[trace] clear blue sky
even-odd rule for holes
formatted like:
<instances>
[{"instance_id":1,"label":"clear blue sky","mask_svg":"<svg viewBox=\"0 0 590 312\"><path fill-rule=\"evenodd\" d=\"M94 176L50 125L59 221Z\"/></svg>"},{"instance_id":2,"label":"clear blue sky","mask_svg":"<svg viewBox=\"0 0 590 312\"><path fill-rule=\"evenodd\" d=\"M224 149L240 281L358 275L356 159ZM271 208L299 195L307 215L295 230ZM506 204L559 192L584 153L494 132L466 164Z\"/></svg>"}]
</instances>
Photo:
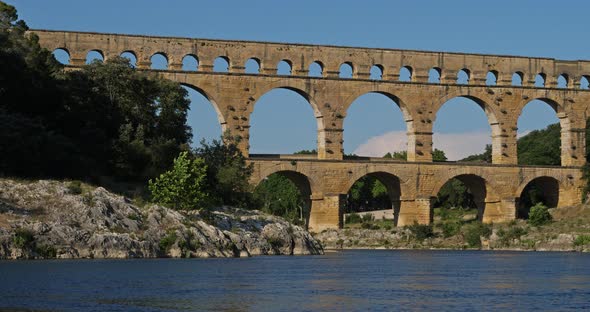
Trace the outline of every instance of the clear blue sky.
<instances>
[{"instance_id":1,"label":"clear blue sky","mask_svg":"<svg viewBox=\"0 0 590 312\"><path fill-rule=\"evenodd\" d=\"M590 41L588 37L588 15L590 3L584 1L506 0L484 1L378 1L374 0L354 1L345 0L335 1L255 1L107 0L99 1L63 0L8 0L32 28L37 28L209 38L236 39L412 49L540 56L567 59L590 59ZM260 99L252 116L251 143L253 152L291 152L301 149L316 148L316 123L309 105L295 94L284 90L275 90ZM401 114L391 101L379 96L368 95L359 99L350 109L345 124L345 152L351 152L371 138L393 131L406 131ZM466 101L455 100L445 105L437 117L435 131L445 133L490 132L483 110ZM193 105L189 121L195 132L195 139L217 137L219 130L213 109L199 94L192 92ZM526 107L519 131L541 128L557 120L554 113L547 106L534 103ZM276 124L267 116L288 115L287 122Z\"/></svg>"}]
</instances>

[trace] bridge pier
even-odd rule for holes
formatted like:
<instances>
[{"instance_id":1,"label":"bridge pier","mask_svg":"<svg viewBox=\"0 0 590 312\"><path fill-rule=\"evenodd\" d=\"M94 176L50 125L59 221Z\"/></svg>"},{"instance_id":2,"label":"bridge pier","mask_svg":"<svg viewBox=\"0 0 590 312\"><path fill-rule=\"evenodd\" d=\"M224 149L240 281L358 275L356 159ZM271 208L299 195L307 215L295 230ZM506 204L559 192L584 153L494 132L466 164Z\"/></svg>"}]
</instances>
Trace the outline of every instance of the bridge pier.
<instances>
[{"instance_id":1,"label":"bridge pier","mask_svg":"<svg viewBox=\"0 0 590 312\"><path fill-rule=\"evenodd\" d=\"M327 229L337 229L343 227L343 213L346 200L347 194L331 194L317 195L315 194L311 196L311 207L308 225L309 231L318 233Z\"/></svg>"}]
</instances>

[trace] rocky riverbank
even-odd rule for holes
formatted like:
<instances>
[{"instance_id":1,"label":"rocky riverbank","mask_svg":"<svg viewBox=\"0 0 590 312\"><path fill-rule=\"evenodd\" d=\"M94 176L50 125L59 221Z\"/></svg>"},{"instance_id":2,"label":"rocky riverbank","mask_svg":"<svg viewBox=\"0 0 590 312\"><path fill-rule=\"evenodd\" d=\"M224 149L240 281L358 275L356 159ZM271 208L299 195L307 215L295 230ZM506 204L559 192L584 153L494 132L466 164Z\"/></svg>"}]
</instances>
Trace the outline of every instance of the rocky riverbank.
<instances>
[{"instance_id":1,"label":"rocky riverbank","mask_svg":"<svg viewBox=\"0 0 590 312\"><path fill-rule=\"evenodd\" d=\"M180 212L157 205L137 206L126 198L109 192L103 188L56 181L17 181L3 178L0 182L0 259L95 258L207 257L244 257L260 255L307 255L324 253L321 244L301 227L295 226L278 217L270 216L260 212L226 207L213 209L208 212Z\"/></svg>"},{"instance_id":2,"label":"rocky riverbank","mask_svg":"<svg viewBox=\"0 0 590 312\"><path fill-rule=\"evenodd\" d=\"M470 215L460 215L451 220L446 220L436 216L433 226L418 226L394 227L386 221L373 221L356 224L350 224L340 230L327 230L316 234L315 238L319 240L326 249L471 249L494 250L545 251L569 251L590 252L590 205L581 206L550 210L554 220L548 224L541 226L532 226L524 220L515 220L509 223L485 225L471 219Z\"/></svg>"}]
</instances>

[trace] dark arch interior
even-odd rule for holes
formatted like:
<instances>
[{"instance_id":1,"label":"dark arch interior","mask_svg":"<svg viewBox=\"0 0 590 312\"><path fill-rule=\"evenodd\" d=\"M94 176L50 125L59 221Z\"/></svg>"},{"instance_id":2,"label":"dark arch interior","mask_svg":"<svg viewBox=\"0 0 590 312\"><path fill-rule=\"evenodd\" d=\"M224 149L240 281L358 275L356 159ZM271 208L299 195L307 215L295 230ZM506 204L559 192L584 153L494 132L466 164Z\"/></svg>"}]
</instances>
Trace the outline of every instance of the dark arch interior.
<instances>
[{"instance_id":1,"label":"dark arch interior","mask_svg":"<svg viewBox=\"0 0 590 312\"><path fill-rule=\"evenodd\" d=\"M355 182L348 191L345 209L344 213L359 213L373 211L392 209L394 226L396 226L398 222L400 207L400 202L401 190L399 178L391 174L383 172L370 173L362 177Z\"/></svg>"},{"instance_id":2,"label":"dark arch interior","mask_svg":"<svg viewBox=\"0 0 590 312\"><path fill-rule=\"evenodd\" d=\"M529 182L525 187L519 196L518 203L517 218L524 219L528 219L530 208L538 203L542 203L549 208L553 208L557 207L559 200L559 182L555 179L551 177L538 177Z\"/></svg>"},{"instance_id":3,"label":"dark arch interior","mask_svg":"<svg viewBox=\"0 0 590 312\"><path fill-rule=\"evenodd\" d=\"M476 220L482 221L485 209L485 201L487 194L486 183L484 179L478 176L470 174L466 174L457 176L447 181L438 192L432 208L451 209L476 210Z\"/></svg>"},{"instance_id":4,"label":"dark arch interior","mask_svg":"<svg viewBox=\"0 0 590 312\"><path fill-rule=\"evenodd\" d=\"M283 217L296 224L308 226L309 222L311 207L311 188L309 180L305 175L294 171L279 171L268 176L257 185L254 192L254 200L259 207L254 207L268 213Z\"/></svg>"}]
</instances>

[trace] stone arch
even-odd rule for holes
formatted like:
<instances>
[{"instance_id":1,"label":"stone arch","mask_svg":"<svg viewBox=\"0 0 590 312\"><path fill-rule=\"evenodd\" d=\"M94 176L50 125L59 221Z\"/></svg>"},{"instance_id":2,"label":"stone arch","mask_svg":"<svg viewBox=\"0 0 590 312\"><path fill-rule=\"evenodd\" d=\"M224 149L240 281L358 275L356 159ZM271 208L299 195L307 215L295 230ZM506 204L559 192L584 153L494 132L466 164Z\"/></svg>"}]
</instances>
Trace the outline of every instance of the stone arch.
<instances>
[{"instance_id":1,"label":"stone arch","mask_svg":"<svg viewBox=\"0 0 590 312\"><path fill-rule=\"evenodd\" d=\"M126 50L122 52L121 51L120 57L126 58L128 59L131 66L136 67L137 65L138 57L136 53L134 51L130 50Z\"/></svg>"},{"instance_id":2,"label":"stone arch","mask_svg":"<svg viewBox=\"0 0 590 312\"><path fill-rule=\"evenodd\" d=\"M537 87L542 87L540 88L546 87L547 75L544 73L542 72L535 75L535 81L534 86Z\"/></svg>"},{"instance_id":3,"label":"stone arch","mask_svg":"<svg viewBox=\"0 0 590 312\"><path fill-rule=\"evenodd\" d=\"M375 93L380 94L385 96L391 100L399 107L402 112L404 119L406 123L407 131L412 133L414 130L414 123L413 125L414 118L413 114L406 103L401 99L397 96L392 93L385 90L378 90L372 86L367 88L361 88L357 89L355 93L346 98L343 108L344 112L347 112L354 101L363 95L371 93ZM344 118L346 118L346 114L344 114Z\"/></svg>"},{"instance_id":4,"label":"stone arch","mask_svg":"<svg viewBox=\"0 0 590 312\"><path fill-rule=\"evenodd\" d=\"M513 73L511 83L512 86L521 86L523 85L524 77L524 73L520 71L517 71Z\"/></svg>"},{"instance_id":5,"label":"stone arch","mask_svg":"<svg viewBox=\"0 0 590 312\"><path fill-rule=\"evenodd\" d=\"M261 60L255 57L254 57L247 59L244 65L244 72L250 74L259 74L260 72L261 64Z\"/></svg>"},{"instance_id":6,"label":"stone arch","mask_svg":"<svg viewBox=\"0 0 590 312\"><path fill-rule=\"evenodd\" d=\"M557 101L549 98L543 97L537 97L539 98L534 98L521 103L522 104L518 107L517 126L518 128L518 121L522 115L524 108L532 102L535 101L539 101L544 103L551 107L559 120L561 145L560 144L561 156L561 164L564 165L564 157L567 157L566 149L570 146L571 142L570 133L571 126L571 121L563 106Z\"/></svg>"},{"instance_id":7,"label":"stone arch","mask_svg":"<svg viewBox=\"0 0 590 312\"><path fill-rule=\"evenodd\" d=\"M344 62L339 66L339 78L343 78L347 79L354 78L355 69L352 62L348 61Z\"/></svg>"},{"instance_id":8,"label":"stone arch","mask_svg":"<svg viewBox=\"0 0 590 312\"><path fill-rule=\"evenodd\" d=\"M308 76L313 77L323 77L325 76L324 69L325 68L324 64L320 61L316 60L309 65L308 70Z\"/></svg>"},{"instance_id":9,"label":"stone arch","mask_svg":"<svg viewBox=\"0 0 590 312\"><path fill-rule=\"evenodd\" d=\"M377 64L376 64L372 66L370 70L370 79L375 80L382 80L383 76L383 73L384 69L383 65Z\"/></svg>"},{"instance_id":10,"label":"stone arch","mask_svg":"<svg viewBox=\"0 0 590 312\"><path fill-rule=\"evenodd\" d=\"M590 89L590 75L581 75L580 80L579 88L585 90Z\"/></svg>"},{"instance_id":11,"label":"stone arch","mask_svg":"<svg viewBox=\"0 0 590 312\"><path fill-rule=\"evenodd\" d=\"M320 134L324 129L324 123L323 116L315 100L310 93L306 91L305 81L298 81L290 79L285 79L281 80L278 80L273 83L268 84L264 86L266 88L259 88L256 93L252 96L248 102L248 112L249 114L248 119L251 124L252 120L252 114L254 113L256 104L259 102L259 99L268 93L276 89L282 89L292 91L302 97L310 106L316 119L316 128L318 135L317 146L318 154L321 149L323 141L319 139Z\"/></svg>"},{"instance_id":12,"label":"stone arch","mask_svg":"<svg viewBox=\"0 0 590 312\"><path fill-rule=\"evenodd\" d=\"M393 211L393 217L394 225L397 226L400 212L402 191L401 190L401 181L399 177L389 172L376 170L377 171L364 172L360 172L354 177L349 179L346 184L345 191L347 193L349 193L351 188L353 187L356 182L366 177L371 177L376 179L384 185L386 189L389 199L391 203L391 208Z\"/></svg>"},{"instance_id":13,"label":"stone arch","mask_svg":"<svg viewBox=\"0 0 590 312\"><path fill-rule=\"evenodd\" d=\"M486 77L486 82L485 84L489 86L493 86L497 85L497 83L499 75L498 71L494 70L491 70L487 72Z\"/></svg>"},{"instance_id":14,"label":"stone arch","mask_svg":"<svg viewBox=\"0 0 590 312\"><path fill-rule=\"evenodd\" d=\"M401 67L399 73L399 81L410 82L414 80L414 71L412 67L408 65Z\"/></svg>"},{"instance_id":15,"label":"stone arch","mask_svg":"<svg viewBox=\"0 0 590 312\"><path fill-rule=\"evenodd\" d=\"M457 76L456 83L459 84L466 84L464 85L470 84L471 77L471 73L469 69L465 68L463 68L458 71Z\"/></svg>"},{"instance_id":16,"label":"stone arch","mask_svg":"<svg viewBox=\"0 0 590 312\"><path fill-rule=\"evenodd\" d=\"M528 214L531 206L540 201L550 208L555 208L559 206L560 196L560 181L554 177L541 175L525 181L518 186L517 191L515 195L517 199L517 218L526 219L528 218Z\"/></svg>"},{"instance_id":17,"label":"stone arch","mask_svg":"<svg viewBox=\"0 0 590 312\"><path fill-rule=\"evenodd\" d=\"M277 65L277 75L284 75L288 76L292 75L292 71L293 65L292 61L291 61L287 59L282 59L284 60L279 61Z\"/></svg>"},{"instance_id":18,"label":"stone arch","mask_svg":"<svg viewBox=\"0 0 590 312\"><path fill-rule=\"evenodd\" d=\"M89 64L95 60L100 60L98 61L103 62L105 61L105 57L103 51L98 49L91 49L86 55L86 64Z\"/></svg>"},{"instance_id":19,"label":"stone arch","mask_svg":"<svg viewBox=\"0 0 590 312\"><path fill-rule=\"evenodd\" d=\"M274 166L260 173L259 179L250 182L256 187L259 185L271 175L276 174L283 176L292 182L298 189L304 201L305 205L302 209L305 211L304 216L306 226L310 225L311 210L312 208L311 199L317 184L308 174L300 171L295 168L284 168L284 166L276 167L278 166Z\"/></svg>"},{"instance_id":20,"label":"stone arch","mask_svg":"<svg viewBox=\"0 0 590 312\"><path fill-rule=\"evenodd\" d=\"M227 73L231 67L230 57L223 55L215 58L213 64L213 71L216 72L223 72Z\"/></svg>"},{"instance_id":21,"label":"stone arch","mask_svg":"<svg viewBox=\"0 0 590 312\"><path fill-rule=\"evenodd\" d=\"M568 88L570 85L570 78L569 74L565 73L561 73L557 78L557 87L560 88Z\"/></svg>"},{"instance_id":22,"label":"stone arch","mask_svg":"<svg viewBox=\"0 0 590 312\"><path fill-rule=\"evenodd\" d=\"M196 54L186 54L182 59L182 70L187 71L197 71L199 66L199 60Z\"/></svg>"},{"instance_id":23,"label":"stone arch","mask_svg":"<svg viewBox=\"0 0 590 312\"><path fill-rule=\"evenodd\" d=\"M55 59L62 64L66 65L71 64L71 55L68 49L60 47L61 48L58 48L54 49L52 53Z\"/></svg>"},{"instance_id":24,"label":"stone arch","mask_svg":"<svg viewBox=\"0 0 590 312\"><path fill-rule=\"evenodd\" d=\"M470 191L473 197L473 201L478 210L477 218L479 221L483 221L486 208L486 199L494 194L489 182L482 176L472 173L462 173L458 174L452 174L444 178L439 179L433 190L432 197L436 198L443 187L453 179L456 179L462 182Z\"/></svg>"},{"instance_id":25,"label":"stone arch","mask_svg":"<svg viewBox=\"0 0 590 312\"><path fill-rule=\"evenodd\" d=\"M153 54L150 56L151 67L149 68L159 70L157 69L164 70L169 68L169 59L166 53L162 52L157 52ZM157 64L155 65L154 63L158 63L159 61L163 61L164 66L160 66ZM158 68L155 68L156 65Z\"/></svg>"},{"instance_id":26,"label":"stone arch","mask_svg":"<svg viewBox=\"0 0 590 312\"><path fill-rule=\"evenodd\" d=\"M440 83L441 81L442 70L441 69L437 67L434 67L429 70L428 81L430 83Z\"/></svg>"},{"instance_id":27,"label":"stone arch","mask_svg":"<svg viewBox=\"0 0 590 312\"><path fill-rule=\"evenodd\" d=\"M225 116L221 110L217 101L211 96L209 92L207 92L201 88L192 84L183 82L179 82L181 85L191 89L199 93L209 101L215 110L216 113L218 118L219 123L221 126L222 134L226 131L228 130L227 127L226 117Z\"/></svg>"}]
</instances>

